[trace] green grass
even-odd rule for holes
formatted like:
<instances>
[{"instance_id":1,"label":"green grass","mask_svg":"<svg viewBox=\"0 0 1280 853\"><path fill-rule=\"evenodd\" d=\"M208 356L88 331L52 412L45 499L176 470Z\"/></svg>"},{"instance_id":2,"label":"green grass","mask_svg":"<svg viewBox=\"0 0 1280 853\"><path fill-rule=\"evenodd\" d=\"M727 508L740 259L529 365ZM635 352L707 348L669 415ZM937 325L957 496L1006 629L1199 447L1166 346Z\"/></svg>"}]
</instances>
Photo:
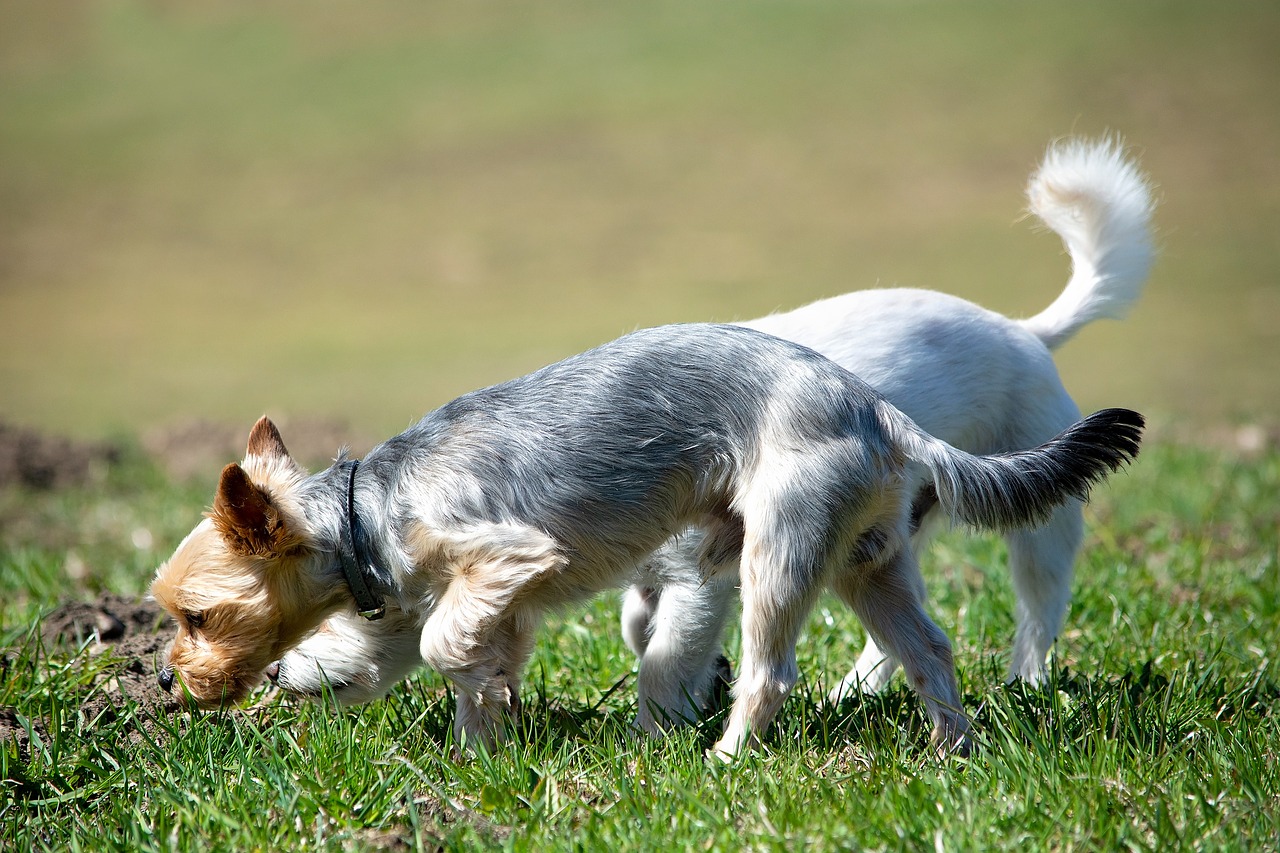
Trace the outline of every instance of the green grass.
<instances>
[{"instance_id":1,"label":"green grass","mask_svg":"<svg viewBox=\"0 0 1280 853\"><path fill-rule=\"evenodd\" d=\"M101 587L141 593L155 564L199 514L204 490L170 485L142 457L130 456L98 487L57 493L5 493L5 532L0 558L4 651L0 701L42 736L30 757L5 744L0 834L13 849L363 849L397 841L412 849L851 849L1268 849L1280 841L1280 667L1274 657L1280 606L1280 453L1246 458L1154 440L1135 467L1096 495L1068 627L1055 652L1053 685L1040 691L1001 683L1012 624L1012 596L998 539L948 534L933 546L927 569L935 615L954 640L966 706L976 719L979 745L970 759L939 762L931 754L920 706L899 678L883 696L826 708L818 699L860 648L861 629L833 599L817 608L800 647L803 677L761 753L727 768L703 759L720 720L653 742L628 730L635 703L631 658L620 640L615 595L550 621L541 637L523 694L527 714L516 738L493 755L457 762L450 758L452 703L437 676L422 672L379 702L353 711L276 702L252 712L160 715L129 702L87 715L123 661L86 652L39 648L38 617L63 598ZM147 518L157 550L136 548L130 534ZM88 518L100 521L72 547L60 532L80 528ZM73 549L85 567L77 580L62 571Z\"/></svg>"}]
</instances>

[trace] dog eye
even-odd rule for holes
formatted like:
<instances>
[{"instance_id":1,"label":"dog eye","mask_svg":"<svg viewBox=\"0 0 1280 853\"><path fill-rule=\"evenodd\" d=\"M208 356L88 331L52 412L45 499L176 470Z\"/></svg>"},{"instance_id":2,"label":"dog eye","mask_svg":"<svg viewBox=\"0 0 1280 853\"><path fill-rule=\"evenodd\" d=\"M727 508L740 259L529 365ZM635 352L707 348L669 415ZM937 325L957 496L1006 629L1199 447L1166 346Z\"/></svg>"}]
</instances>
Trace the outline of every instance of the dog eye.
<instances>
[{"instance_id":1,"label":"dog eye","mask_svg":"<svg viewBox=\"0 0 1280 853\"><path fill-rule=\"evenodd\" d=\"M201 612L185 611L183 615L188 625L191 630L197 630L203 627L205 620L205 614Z\"/></svg>"}]
</instances>

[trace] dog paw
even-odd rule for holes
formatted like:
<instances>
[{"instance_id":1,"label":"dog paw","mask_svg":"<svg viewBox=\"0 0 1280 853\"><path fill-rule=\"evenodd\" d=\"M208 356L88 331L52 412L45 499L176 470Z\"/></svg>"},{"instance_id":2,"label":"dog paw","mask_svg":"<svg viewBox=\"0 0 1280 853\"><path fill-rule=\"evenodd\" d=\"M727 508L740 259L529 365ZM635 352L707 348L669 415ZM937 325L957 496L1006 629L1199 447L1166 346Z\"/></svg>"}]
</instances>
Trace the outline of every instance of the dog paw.
<instances>
[{"instance_id":1,"label":"dog paw","mask_svg":"<svg viewBox=\"0 0 1280 853\"><path fill-rule=\"evenodd\" d=\"M714 759L720 763L729 764L759 747L759 740L752 734L746 733L740 734L726 733L707 753L709 759Z\"/></svg>"},{"instance_id":2,"label":"dog paw","mask_svg":"<svg viewBox=\"0 0 1280 853\"><path fill-rule=\"evenodd\" d=\"M966 758L970 756L973 748L973 742L969 735L969 728L967 724L949 726L945 729L935 728L931 738L931 743L938 759L943 760L953 757Z\"/></svg>"}]
</instances>

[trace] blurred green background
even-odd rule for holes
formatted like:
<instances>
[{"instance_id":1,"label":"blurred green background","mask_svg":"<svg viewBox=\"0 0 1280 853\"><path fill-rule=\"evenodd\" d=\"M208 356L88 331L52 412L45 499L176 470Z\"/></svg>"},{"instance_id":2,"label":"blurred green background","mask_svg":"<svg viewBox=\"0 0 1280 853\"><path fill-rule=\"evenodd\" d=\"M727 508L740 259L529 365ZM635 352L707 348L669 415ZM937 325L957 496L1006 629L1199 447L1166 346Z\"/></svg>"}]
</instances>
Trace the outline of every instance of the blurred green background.
<instances>
[{"instance_id":1,"label":"blurred green background","mask_svg":"<svg viewBox=\"0 0 1280 853\"><path fill-rule=\"evenodd\" d=\"M1123 133L1158 186L1161 255L1144 298L1129 321L1091 326L1059 354L1066 382L1084 408L1123 404L1178 423L1277 422L1280 392L1280 2L752 2L295 2L0 1L0 418L86 437L195 417L249 424L258 415L340 415L362 432L388 435L457 393L511 377L640 326L676 321L747 318L856 288L896 285L940 288L1017 317L1036 313L1062 289L1069 267L1057 239L1020 218L1024 182L1050 140L1069 134Z\"/></svg>"}]
</instances>

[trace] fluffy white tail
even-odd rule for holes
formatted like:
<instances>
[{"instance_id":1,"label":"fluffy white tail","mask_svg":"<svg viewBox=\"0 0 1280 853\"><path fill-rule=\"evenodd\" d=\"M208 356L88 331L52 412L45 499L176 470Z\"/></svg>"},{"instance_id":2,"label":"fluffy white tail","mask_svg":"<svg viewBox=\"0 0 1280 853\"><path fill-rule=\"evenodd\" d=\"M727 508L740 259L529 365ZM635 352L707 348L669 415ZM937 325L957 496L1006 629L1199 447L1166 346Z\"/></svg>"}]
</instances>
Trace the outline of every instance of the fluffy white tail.
<instances>
[{"instance_id":1,"label":"fluffy white tail","mask_svg":"<svg viewBox=\"0 0 1280 853\"><path fill-rule=\"evenodd\" d=\"M1068 340L1087 324L1099 318L1122 319L1141 294L1154 256L1149 225L1154 204L1146 177L1126 157L1121 143L1113 138L1097 141L1069 140L1052 145L1027 188L1030 211L1061 237L1071 258L1074 270L1065 289L1047 309L1020 323L1052 350Z\"/></svg>"}]
</instances>

